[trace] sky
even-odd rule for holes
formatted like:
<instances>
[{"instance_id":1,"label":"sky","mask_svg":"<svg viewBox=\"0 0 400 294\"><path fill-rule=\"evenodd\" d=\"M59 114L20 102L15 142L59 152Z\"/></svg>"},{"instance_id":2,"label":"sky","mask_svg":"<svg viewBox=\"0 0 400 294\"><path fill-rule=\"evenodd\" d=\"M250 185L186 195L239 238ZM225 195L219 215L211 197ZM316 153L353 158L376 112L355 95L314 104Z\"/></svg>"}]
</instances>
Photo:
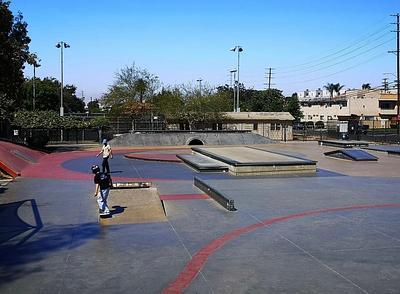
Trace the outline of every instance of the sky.
<instances>
[{"instance_id":1,"label":"sky","mask_svg":"<svg viewBox=\"0 0 400 294\"><path fill-rule=\"evenodd\" d=\"M272 87L282 90L285 95L304 90L321 88L328 83L339 83L347 88L360 88L362 84L369 83L374 87L381 85L385 76L391 82L395 81L396 67L396 55L387 52L396 49L395 18L392 14L400 13L400 0L297 0L229 1L221 0L187 1L171 0L160 1L146 0L73 0L65 1L43 0L11 0L10 10L15 14L20 11L28 25L28 33L31 38L30 52L35 52L41 60L41 67L36 70L37 77L54 77L60 80L60 50L54 46L62 40L72 46L64 51L64 84L72 84L78 87L77 95L86 97L86 102L101 97L115 81L115 74L126 66L135 65L157 76L164 86L186 84L196 85L199 78L211 87L231 83L230 71L237 68L237 53L229 50L238 45L244 49L240 54L240 81L247 88L266 89L268 68L272 68ZM25 76L32 77L33 69L26 65Z\"/></svg>"}]
</instances>

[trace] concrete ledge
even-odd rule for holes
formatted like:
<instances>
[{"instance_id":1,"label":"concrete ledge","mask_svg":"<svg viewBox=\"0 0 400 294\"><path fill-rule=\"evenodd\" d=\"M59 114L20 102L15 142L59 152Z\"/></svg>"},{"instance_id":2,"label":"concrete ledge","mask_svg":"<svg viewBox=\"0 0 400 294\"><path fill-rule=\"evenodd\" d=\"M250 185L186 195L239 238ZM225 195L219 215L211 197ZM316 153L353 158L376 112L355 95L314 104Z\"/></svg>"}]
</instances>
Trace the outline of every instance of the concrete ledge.
<instances>
[{"instance_id":1,"label":"concrete ledge","mask_svg":"<svg viewBox=\"0 0 400 294\"><path fill-rule=\"evenodd\" d=\"M195 177L194 180L194 185L200 189L202 191L208 195L217 202L223 207L229 211L234 211L238 210L234 207L234 200L228 198L224 195L218 191L212 188L199 178Z\"/></svg>"},{"instance_id":2,"label":"concrete ledge","mask_svg":"<svg viewBox=\"0 0 400 294\"><path fill-rule=\"evenodd\" d=\"M316 161L290 156L283 154L262 149L247 147L213 147L209 148L205 147L193 147L192 150L199 153L224 163L228 164L230 173L234 175L240 176L244 175L248 176L257 175L280 174L309 173L316 173Z\"/></svg>"},{"instance_id":3,"label":"concrete ledge","mask_svg":"<svg viewBox=\"0 0 400 294\"><path fill-rule=\"evenodd\" d=\"M182 154L176 156L183 161L186 164L193 168L197 171L202 172L225 172L229 170L229 166L221 162L202 155L200 154Z\"/></svg>"},{"instance_id":4,"label":"concrete ledge","mask_svg":"<svg viewBox=\"0 0 400 294\"><path fill-rule=\"evenodd\" d=\"M319 139L318 144L322 146L322 145L329 146L347 148L351 148L356 146L361 147L368 147L370 143L361 141L339 140L320 140Z\"/></svg>"},{"instance_id":5,"label":"concrete ledge","mask_svg":"<svg viewBox=\"0 0 400 294\"><path fill-rule=\"evenodd\" d=\"M150 188L152 185L152 183L150 182L113 182L111 189L133 189L146 188Z\"/></svg>"}]
</instances>

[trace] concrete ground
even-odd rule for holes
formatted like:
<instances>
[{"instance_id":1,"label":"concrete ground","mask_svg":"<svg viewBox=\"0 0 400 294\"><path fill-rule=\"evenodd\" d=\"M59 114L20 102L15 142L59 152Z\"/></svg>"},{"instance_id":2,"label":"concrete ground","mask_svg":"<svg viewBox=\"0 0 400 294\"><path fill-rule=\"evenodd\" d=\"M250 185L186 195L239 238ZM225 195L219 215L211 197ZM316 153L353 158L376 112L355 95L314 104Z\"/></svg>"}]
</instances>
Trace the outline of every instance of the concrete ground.
<instances>
[{"instance_id":1,"label":"concrete ground","mask_svg":"<svg viewBox=\"0 0 400 294\"><path fill-rule=\"evenodd\" d=\"M143 223L132 223L102 226L98 221L96 204L92 196L94 190L90 166L101 161L95 157L97 150L51 153L23 170L22 176L0 188L0 293L257 293L400 293L400 181L399 176L400 156L390 156L383 152L368 150L380 159L376 162L355 162L326 157L322 153L339 148L320 146L315 142L289 142L285 143L257 146L265 149L318 161L318 170L315 176L277 176L235 177L225 173L197 173L182 163L162 161L164 152L160 148L135 150L146 160L127 158L123 155L136 151L131 149L115 150L115 155L110 164L114 180L142 180L151 181L164 201L166 221ZM193 186L193 176L198 176L212 187L234 199L237 212L228 212ZM148 161L152 154L158 161ZM176 153L187 153L176 148Z\"/></svg>"}]
</instances>

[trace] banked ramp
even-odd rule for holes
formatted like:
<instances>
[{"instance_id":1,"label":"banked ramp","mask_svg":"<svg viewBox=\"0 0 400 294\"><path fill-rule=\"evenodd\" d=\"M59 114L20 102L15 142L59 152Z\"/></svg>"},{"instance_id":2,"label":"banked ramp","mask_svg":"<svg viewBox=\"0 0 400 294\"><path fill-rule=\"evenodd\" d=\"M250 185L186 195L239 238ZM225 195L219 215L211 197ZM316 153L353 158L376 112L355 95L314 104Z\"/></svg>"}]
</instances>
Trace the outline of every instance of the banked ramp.
<instances>
[{"instance_id":1,"label":"banked ramp","mask_svg":"<svg viewBox=\"0 0 400 294\"><path fill-rule=\"evenodd\" d=\"M248 132L185 132L168 132L146 133L141 133L123 134L115 138L110 142L112 146L120 147L137 146L170 146L193 145L239 145L268 144L275 143L275 141L254 133Z\"/></svg>"}]
</instances>

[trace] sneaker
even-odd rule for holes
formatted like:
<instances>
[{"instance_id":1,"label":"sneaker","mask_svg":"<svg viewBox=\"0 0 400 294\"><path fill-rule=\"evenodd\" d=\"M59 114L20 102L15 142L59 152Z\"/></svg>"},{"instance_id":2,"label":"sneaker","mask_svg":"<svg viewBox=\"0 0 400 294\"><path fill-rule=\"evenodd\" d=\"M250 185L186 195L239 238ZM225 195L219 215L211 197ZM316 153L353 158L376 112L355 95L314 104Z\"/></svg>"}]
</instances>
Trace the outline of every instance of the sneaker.
<instances>
[{"instance_id":1,"label":"sneaker","mask_svg":"<svg viewBox=\"0 0 400 294\"><path fill-rule=\"evenodd\" d=\"M99 210L99 214L103 214L105 212L103 210L99 208L98 212Z\"/></svg>"}]
</instances>

